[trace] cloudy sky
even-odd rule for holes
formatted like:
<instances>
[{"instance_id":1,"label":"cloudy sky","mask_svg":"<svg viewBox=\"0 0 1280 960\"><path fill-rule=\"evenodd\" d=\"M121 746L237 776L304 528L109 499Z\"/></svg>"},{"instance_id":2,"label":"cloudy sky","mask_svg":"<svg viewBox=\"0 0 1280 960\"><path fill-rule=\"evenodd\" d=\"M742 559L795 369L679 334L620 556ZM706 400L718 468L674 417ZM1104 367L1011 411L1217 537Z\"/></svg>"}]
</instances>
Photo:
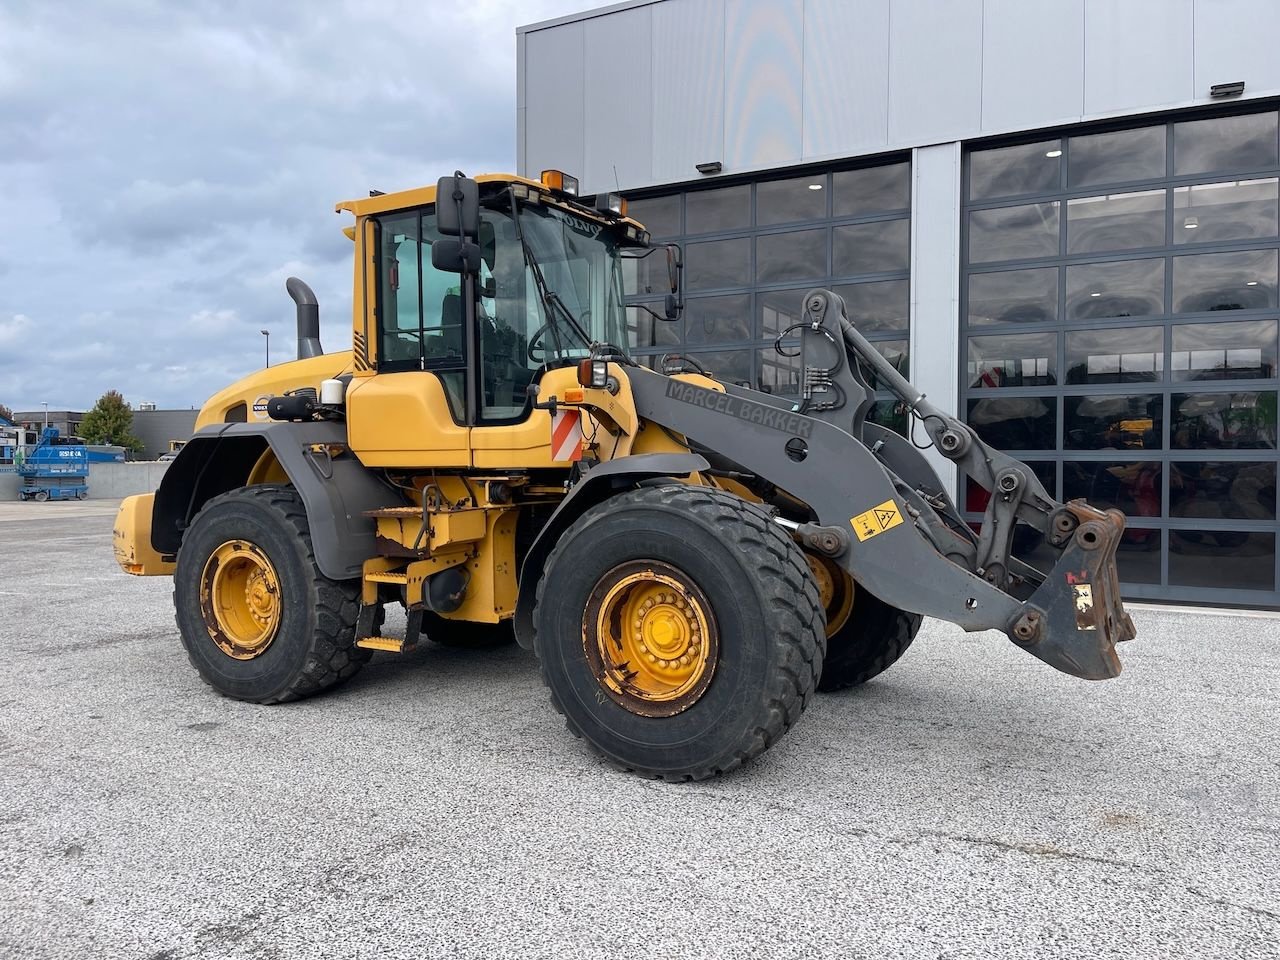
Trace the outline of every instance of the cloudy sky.
<instances>
[{"instance_id":1,"label":"cloudy sky","mask_svg":"<svg viewBox=\"0 0 1280 960\"><path fill-rule=\"evenodd\" d=\"M293 347L293 306L284 291L284 278L297 274L313 286L321 303L322 340L328 350L350 344L350 245L339 229L349 221L332 212L337 200L428 183L458 167L469 173L515 168L515 26L600 5L592 0L380 0L373 2L326 0L81 0L74 2L7 0L0 7L0 242L0 401L15 409L88 408L106 389L120 389L129 401L188 408L263 363L263 328L271 330L272 360L287 359Z\"/></svg>"}]
</instances>

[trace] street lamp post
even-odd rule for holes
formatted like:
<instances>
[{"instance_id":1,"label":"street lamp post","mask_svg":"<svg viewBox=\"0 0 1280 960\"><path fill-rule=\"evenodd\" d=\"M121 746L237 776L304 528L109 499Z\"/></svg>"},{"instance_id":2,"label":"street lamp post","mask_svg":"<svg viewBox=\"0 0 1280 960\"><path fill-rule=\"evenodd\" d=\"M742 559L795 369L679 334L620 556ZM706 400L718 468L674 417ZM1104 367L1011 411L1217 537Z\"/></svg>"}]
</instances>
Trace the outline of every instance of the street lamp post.
<instances>
[{"instance_id":1,"label":"street lamp post","mask_svg":"<svg viewBox=\"0 0 1280 960\"><path fill-rule=\"evenodd\" d=\"M44 409L44 429L47 431L49 423L48 418L48 402L41 402Z\"/></svg>"},{"instance_id":2,"label":"street lamp post","mask_svg":"<svg viewBox=\"0 0 1280 960\"><path fill-rule=\"evenodd\" d=\"M269 330L263 329L259 331L266 339L266 366L269 367L270 365Z\"/></svg>"}]
</instances>

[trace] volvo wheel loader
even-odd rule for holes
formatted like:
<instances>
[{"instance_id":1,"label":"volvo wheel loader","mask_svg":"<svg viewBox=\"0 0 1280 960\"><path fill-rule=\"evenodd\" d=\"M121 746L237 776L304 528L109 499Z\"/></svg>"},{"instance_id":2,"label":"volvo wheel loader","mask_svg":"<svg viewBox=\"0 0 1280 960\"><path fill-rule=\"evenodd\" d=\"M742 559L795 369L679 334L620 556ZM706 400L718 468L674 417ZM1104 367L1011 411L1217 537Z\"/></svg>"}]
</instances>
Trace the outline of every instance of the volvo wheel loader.
<instances>
[{"instance_id":1,"label":"volvo wheel loader","mask_svg":"<svg viewBox=\"0 0 1280 960\"><path fill-rule=\"evenodd\" d=\"M116 558L128 574L173 576L178 633L197 671L220 694L267 705L316 694L352 676L374 651L407 652L422 639L477 648L514 640L535 653L551 698L570 730L615 764L650 776L693 780L728 771L765 751L796 721L814 692L861 684L898 660L928 615L974 630L997 629L1032 656L1079 678L1108 679L1121 671L1114 645L1135 635L1119 595L1115 558L1123 515L1049 497L1029 467L993 449L965 424L931 404L862 337L839 296L818 288L797 301L793 323L774 344L797 371L794 396L748 390L673 356L652 370L628 356L627 276L667 297L650 322L679 315L680 252L654 244L617 196L579 197L573 178L551 170L538 180L502 175L442 178L436 186L341 203L354 249L352 350L326 354L320 350L317 302L305 283L289 279L298 319L298 360L260 371L211 398L156 492L124 500L114 530ZM967 524L918 447L931 445L991 493L981 526ZM893 393L911 416L907 438L868 421L874 384ZM1036 566L1012 552L1019 525L1036 530L1054 561ZM403 636L383 636L384 607L395 602L407 610Z\"/></svg>"}]
</instances>

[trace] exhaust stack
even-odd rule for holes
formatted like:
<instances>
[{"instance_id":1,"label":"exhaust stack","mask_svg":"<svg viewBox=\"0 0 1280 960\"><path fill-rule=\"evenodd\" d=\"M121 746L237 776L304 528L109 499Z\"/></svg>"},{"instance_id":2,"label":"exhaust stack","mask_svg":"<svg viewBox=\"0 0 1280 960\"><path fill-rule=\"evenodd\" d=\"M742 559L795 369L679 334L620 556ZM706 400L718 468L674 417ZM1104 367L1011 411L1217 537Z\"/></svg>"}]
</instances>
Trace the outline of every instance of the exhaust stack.
<instances>
[{"instance_id":1,"label":"exhaust stack","mask_svg":"<svg viewBox=\"0 0 1280 960\"><path fill-rule=\"evenodd\" d=\"M286 290L296 305L297 345L297 360L306 359L322 355L323 351L319 336L319 323L318 302L312 289L303 281L295 277L289 277L286 282Z\"/></svg>"}]
</instances>

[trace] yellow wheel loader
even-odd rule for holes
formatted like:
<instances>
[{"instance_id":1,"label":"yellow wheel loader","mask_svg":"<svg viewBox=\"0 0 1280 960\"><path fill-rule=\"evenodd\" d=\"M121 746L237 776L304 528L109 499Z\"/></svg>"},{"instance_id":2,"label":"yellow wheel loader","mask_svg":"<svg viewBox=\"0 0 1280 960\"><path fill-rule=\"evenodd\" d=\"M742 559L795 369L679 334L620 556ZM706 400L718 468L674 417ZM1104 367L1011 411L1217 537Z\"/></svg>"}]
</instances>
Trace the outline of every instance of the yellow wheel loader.
<instances>
[{"instance_id":1,"label":"yellow wheel loader","mask_svg":"<svg viewBox=\"0 0 1280 960\"><path fill-rule=\"evenodd\" d=\"M513 640L535 652L553 703L573 732L614 763L649 776L692 780L728 771L762 753L797 720L814 691L859 685L891 665L913 640L924 615L1007 634L1014 644L1062 671L1094 680L1119 674L1115 645L1135 634L1119 598L1115 556L1123 515L1049 497L1029 467L989 447L969 427L930 404L860 335L838 295L810 291L775 347L795 357L800 385L792 397L725 383L674 356L652 370L629 358L624 276L642 276L668 293L658 320L680 315L680 251L654 244L615 194L581 198L571 177L550 170L538 181L507 175L443 177L436 186L341 203L354 249L352 350L322 353L316 299L301 280L288 281L298 318L298 359L248 377L211 398L155 494L125 499L114 530L117 561L130 574L173 576L177 627L195 669L220 694L260 703L281 703L320 692L353 675L374 651L404 652L422 639L480 648ZM916 445L921 437L992 493L980 530L966 523ZM911 440L867 421L875 381L912 415ZM1057 560L1037 568L1011 551L1017 524L1034 527ZM382 635L387 603L407 610L404 636Z\"/></svg>"}]
</instances>

